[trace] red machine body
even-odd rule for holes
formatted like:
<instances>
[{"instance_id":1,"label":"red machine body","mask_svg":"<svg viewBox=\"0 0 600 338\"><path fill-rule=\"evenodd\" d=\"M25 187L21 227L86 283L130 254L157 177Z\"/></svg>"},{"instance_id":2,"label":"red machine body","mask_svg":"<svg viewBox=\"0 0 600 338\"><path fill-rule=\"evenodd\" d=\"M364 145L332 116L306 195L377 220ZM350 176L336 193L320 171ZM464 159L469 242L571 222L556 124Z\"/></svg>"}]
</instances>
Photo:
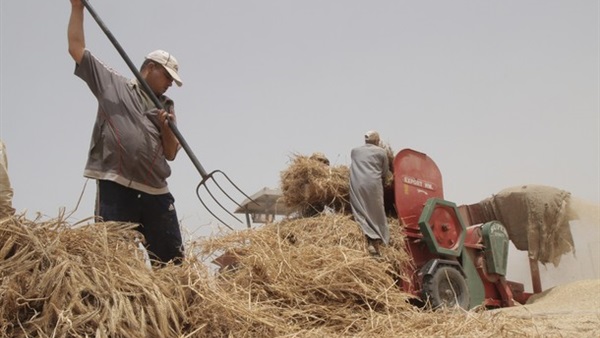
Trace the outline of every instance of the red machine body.
<instances>
[{"instance_id":1,"label":"red machine body","mask_svg":"<svg viewBox=\"0 0 600 338\"><path fill-rule=\"evenodd\" d=\"M488 307L497 307L512 306L515 300L523 304L531 294L524 293L523 284L508 282L503 274L490 272L488 260L507 255L507 248L491 247L493 243L485 245L481 224L465 224L462 216L455 204L444 200L442 176L435 162L425 154L409 149L404 149L398 153L394 160L394 193L395 205L399 220L405 232L405 246L412 260L405 268L410 277L408 281L403 281L402 287L406 291L424 299L431 295L435 296L443 300L449 292L466 286L468 295L463 300L455 294L451 295L463 308L471 308L482 304ZM498 224L486 224L485 231L503 231L502 226ZM448 272L452 273L453 280L443 281L449 276ZM440 267L444 268L442 277L438 276ZM485 238L493 238L494 234Z\"/></svg>"}]
</instances>

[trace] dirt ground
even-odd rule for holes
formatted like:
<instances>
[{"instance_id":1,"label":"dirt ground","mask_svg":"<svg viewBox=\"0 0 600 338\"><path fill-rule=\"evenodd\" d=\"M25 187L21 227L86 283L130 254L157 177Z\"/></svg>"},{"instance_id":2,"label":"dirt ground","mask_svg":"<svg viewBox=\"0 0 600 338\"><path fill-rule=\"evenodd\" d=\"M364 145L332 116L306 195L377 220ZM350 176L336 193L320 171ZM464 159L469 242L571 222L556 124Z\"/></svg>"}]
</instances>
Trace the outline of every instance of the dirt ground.
<instances>
[{"instance_id":1,"label":"dirt ground","mask_svg":"<svg viewBox=\"0 0 600 338\"><path fill-rule=\"evenodd\" d=\"M600 279L583 280L553 287L537 295L532 296L526 305L500 309L495 311L522 319L532 319L532 325L525 331L535 337L600 337Z\"/></svg>"}]
</instances>

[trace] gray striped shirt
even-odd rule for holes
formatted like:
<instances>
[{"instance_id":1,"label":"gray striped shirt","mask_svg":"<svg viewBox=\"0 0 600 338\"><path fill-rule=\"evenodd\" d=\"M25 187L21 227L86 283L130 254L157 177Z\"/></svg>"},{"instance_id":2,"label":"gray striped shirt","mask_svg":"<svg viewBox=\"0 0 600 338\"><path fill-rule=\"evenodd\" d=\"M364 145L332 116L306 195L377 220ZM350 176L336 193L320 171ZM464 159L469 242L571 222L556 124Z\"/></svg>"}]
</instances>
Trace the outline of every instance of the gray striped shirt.
<instances>
[{"instance_id":1,"label":"gray striped shirt","mask_svg":"<svg viewBox=\"0 0 600 338\"><path fill-rule=\"evenodd\" d=\"M124 77L103 63L86 50L81 63L76 66L75 74L85 81L98 102L98 109L92 135L84 176L89 178L114 181L119 184L150 194L158 195L169 192L166 180L171 175L171 170L164 155L157 115L158 111L154 106L135 79L131 80ZM160 99L168 111L173 112L173 101L163 95Z\"/></svg>"}]
</instances>

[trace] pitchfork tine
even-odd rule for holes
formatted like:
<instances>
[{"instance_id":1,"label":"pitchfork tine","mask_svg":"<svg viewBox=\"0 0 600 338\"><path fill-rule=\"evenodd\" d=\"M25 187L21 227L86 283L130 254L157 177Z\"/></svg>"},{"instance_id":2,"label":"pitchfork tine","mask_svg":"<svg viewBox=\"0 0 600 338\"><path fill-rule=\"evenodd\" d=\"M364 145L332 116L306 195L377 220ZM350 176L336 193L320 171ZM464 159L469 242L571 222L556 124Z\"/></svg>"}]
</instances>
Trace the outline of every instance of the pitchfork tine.
<instances>
[{"instance_id":1,"label":"pitchfork tine","mask_svg":"<svg viewBox=\"0 0 600 338\"><path fill-rule=\"evenodd\" d=\"M242 221L234 215L221 204L218 200L213 194L206 184L202 184L202 182L198 185L197 190L199 190L200 186L204 186L205 189L211 197L215 202L218 205L225 211L237 220L242 223ZM230 196L222 189L219 186L214 179L215 178L210 177L210 178L220 189L223 193L225 195L231 199L232 200ZM201 201L202 200L199 195L198 193L198 196Z\"/></svg>"},{"instance_id":2,"label":"pitchfork tine","mask_svg":"<svg viewBox=\"0 0 600 338\"><path fill-rule=\"evenodd\" d=\"M231 185L235 188L249 200L255 203L257 203L250 197L239 188L223 171L219 170L215 170L210 174L212 175L216 173L220 173L221 174L228 180ZM237 202L224 191L216 180L213 177L213 180L215 183L224 194L233 202L239 207L243 207L242 206L241 204Z\"/></svg>"},{"instance_id":3,"label":"pitchfork tine","mask_svg":"<svg viewBox=\"0 0 600 338\"><path fill-rule=\"evenodd\" d=\"M223 206L208 187L207 183L210 179L226 197L238 206L241 207L241 204L239 203L227 193L215 178L214 175L218 173L224 176L231 185L239 192L244 195L247 199L256 203L233 182L225 173L220 170L216 170L206 175L202 181L198 184L197 189L197 195L199 199L205 208L216 218L222 223L231 229L231 227L224 222L218 217L213 213L200 196L199 192L200 186L204 186L205 189L218 206L238 221L238 222L243 223L240 219Z\"/></svg>"},{"instance_id":4,"label":"pitchfork tine","mask_svg":"<svg viewBox=\"0 0 600 338\"><path fill-rule=\"evenodd\" d=\"M202 184L201 182L197 187L196 192L198 198L201 203L207 211L221 223L231 230L235 230L234 229L222 220L214 213L212 211L205 203L200 196L198 192L199 189ZM205 185L204 186L207 190L212 197L212 195ZM218 202L213 196L213 200L215 200L218 204ZM227 211L222 205L221 207ZM234 216L236 219L238 218Z\"/></svg>"}]
</instances>

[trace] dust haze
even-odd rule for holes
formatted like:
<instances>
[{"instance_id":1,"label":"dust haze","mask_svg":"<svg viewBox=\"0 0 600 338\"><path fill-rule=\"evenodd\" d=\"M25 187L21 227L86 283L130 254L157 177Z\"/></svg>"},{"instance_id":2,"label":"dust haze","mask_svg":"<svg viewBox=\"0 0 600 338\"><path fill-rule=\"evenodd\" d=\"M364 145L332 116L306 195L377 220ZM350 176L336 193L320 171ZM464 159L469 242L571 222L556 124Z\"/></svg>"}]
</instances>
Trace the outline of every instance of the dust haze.
<instances>
[{"instance_id":1,"label":"dust haze","mask_svg":"<svg viewBox=\"0 0 600 338\"><path fill-rule=\"evenodd\" d=\"M574 249L572 253L568 253L562 256L559 264L556 268L550 264L540 264L540 273L543 290L559 285L580 280L600 278L600 205L577 197L571 197L569 210L571 222L569 222L574 241ZM507 279L523 283L527 292L532 292L531 276L527 252L517 250L511 242Z\"/></svg>"}]
</instances>

